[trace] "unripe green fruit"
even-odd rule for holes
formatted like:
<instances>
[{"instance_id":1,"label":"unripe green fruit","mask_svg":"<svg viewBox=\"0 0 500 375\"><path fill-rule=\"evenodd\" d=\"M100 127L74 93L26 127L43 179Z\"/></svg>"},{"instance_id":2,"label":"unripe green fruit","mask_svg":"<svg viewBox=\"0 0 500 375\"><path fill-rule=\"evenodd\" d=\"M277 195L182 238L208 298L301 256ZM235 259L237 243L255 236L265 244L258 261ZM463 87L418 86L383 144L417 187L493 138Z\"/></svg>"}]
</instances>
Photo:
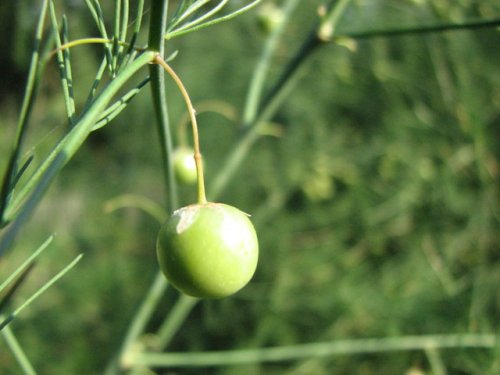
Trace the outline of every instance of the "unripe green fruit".
<instances>
[{"instance_id":1,"label":"unripe green fruit","mask_svg":"<svg viewBox=\"0 0 500 375\"><path fill-rule=\"evenodd\" d=\"M258 24L261 30L266 34L268 34L275 30L284 20L284 15L283 10L273 3L264 3L261 7L257 15Z\"/></svg>"},{"instance_id":2,"label":"unripe green fruit","mask_svg":"<svg viewBox=\"0 0 500 375\"><path fill-rule=\"evenodd\" d=\"M173 166L175 175L178 181L182 183L192 185L197 181L197 175L196 166L194 158L194 152L191 148L187 147L180 147L174 150L173 157Z\"/></svg>"},{"instance_id":3,"label":"unripe green fruit","mask_svg":"<svg viewBox=\"0 0 500 375\"><path fill-rule=\"evenodd\" d=\"M220 298L228 296L243 288L251 279L256 269L258 257L258 242L256 232L247 214L231 206L218 203L207 203L187 206L175 211L159 232L157 244L157 252L160 268L170 282L178 289L188 295L201 298Z\"/></svg>"}]
</instances>

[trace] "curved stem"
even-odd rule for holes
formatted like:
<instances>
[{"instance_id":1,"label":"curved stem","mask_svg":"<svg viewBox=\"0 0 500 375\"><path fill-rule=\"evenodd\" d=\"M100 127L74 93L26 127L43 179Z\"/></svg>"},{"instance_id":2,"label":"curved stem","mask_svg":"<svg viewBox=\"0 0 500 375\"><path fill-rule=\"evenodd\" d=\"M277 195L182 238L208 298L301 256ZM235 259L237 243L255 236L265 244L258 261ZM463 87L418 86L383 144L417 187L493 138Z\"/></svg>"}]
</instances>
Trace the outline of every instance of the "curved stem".
<instances>
[{"instance_id":1,"label":"curved stem","mask_svg":"<svg viewBox=\"0 0 500 375\"><path fill-rule=\"evenodd\" d=\"M162 66L165 70L172 78L178 87L186 103L191 121L192 125L194 155L194 157L196 166L198 183L198 203L203 204L207 202L205 190L203 167L199 143L199 138L198 129L195 111L187 91L181 80L175 72L163 59L158 53L155 58L154 62Z\"/></svg>"}]
</instances>

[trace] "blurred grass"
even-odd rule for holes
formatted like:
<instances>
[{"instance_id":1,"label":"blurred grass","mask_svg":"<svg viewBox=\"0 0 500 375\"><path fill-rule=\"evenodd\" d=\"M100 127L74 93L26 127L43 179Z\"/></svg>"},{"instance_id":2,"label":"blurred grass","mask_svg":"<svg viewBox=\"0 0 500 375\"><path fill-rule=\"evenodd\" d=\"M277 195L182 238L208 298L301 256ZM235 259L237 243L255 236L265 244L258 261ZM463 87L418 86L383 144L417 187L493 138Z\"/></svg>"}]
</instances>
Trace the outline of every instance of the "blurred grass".
<instances>
[{"instance_id":1,"label":"blurred grass","mask_svg":"<svg viewBox=\"0 0 500 375\"><path fill-rule=\"evenodd\" d=\"M204 302L197 306L170 346L171 351L257 347L350 338L469 332L497 332L500 313L498 166L500 147L500 69L499 32L494 29L359 41L354 52L334 44L314 55L304 70L302 81L274 119L284 134L279 137L266 136L259 141L221 198L252 214L259 233L262 258L254 282L232 299ZM25 295L82 250L86 258L11 326L41 374L99 374L121 341L130 318L156 271L155 244L158 222L132 208L104 215L104 202L122 193L141 194L162 203L159 154L147 89L114 123L94 134L59 177L11 253L0 261L0 275L6 275L50 233L57 232L56 238L20 295ZM173 42L169 49L181 51L173 64L196 102L217 98L241 109L248 80L263 39L251 14L237 20ZM494 1L356 1L340 26L342 32L499 16L500 6ZM291 363L194 370L174 369L173 373L256 374L402 374L416 368L428 374L435 371L427 354L413 351L304 360ZM41 156L63 123L63 107L54 66L46 75L34 115L30 146ZM217 115L206 113L198 117L209 185L239 133ZM437 353L449 374L494 374L499 366L498 350L453 349ZM0 95L0 166L3 170L13 131L21 83L14 90L6 86ZM289 28L272 69L274 76L305 34L318 2L304 2ZM82 98L97 58L90 46L73 51L75 88ZM25 69L30 44L17 44L5 33L2 42L6 73ZM93 35L90 21L80 15L80 5L70 6L70 36ZM175 292L169 289L163 306L149 328L153 332L176 298ZM0 344L0 373L17 373L16 365ZM171 107L174 124L185 109L178 94L170 85ZM180 192L184 204L195 199L194 189L185 188ZM31 26L30 15L17 6L16 18ZM15 40L28 39L31 31L25 29ZM7 20L12 15L2 8L0 19Z\"/></svg>"}]
</instances>

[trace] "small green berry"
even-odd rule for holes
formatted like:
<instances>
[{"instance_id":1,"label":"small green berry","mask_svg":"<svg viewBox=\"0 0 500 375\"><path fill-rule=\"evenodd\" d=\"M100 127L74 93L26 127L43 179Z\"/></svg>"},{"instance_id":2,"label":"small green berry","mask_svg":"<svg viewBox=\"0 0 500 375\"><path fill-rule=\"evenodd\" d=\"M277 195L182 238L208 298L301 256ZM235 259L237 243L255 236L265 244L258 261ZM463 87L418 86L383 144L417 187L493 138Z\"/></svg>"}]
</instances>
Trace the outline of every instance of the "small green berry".
<instances>
[{"instance_id":1,"label":"small green berry","mask_svg":"<svg viewBox=\"0 0 500 375\"><path fill-rule=\"evenodd\" d=\"M265 34L269 34L279 26L283 22L284 18L284 14L282 9L273 3L264 3L261 7L257 15L258 24L260 28Z\"/></svg>"},{"instance_id":2,"label":"small green berry","mask_svg":"<svg viewBox=\"0 0 500 375\"><path fill-rule=\"evenodd\" d=\"M187 206L175 211L159 232L157 244L157 252L160 268L170 282L178 289L188 295L201 298L221 298L231 295L245 286L251 279L256 269L258 257L258 242L255 230L247 214L234 207L219 203L207 203Z\"/></svg>"},{"instance_id":3,"label":"small green berry","mask_svg":"<svg viewBox=\"0 0 500 375\"><path fill-rule=\"evenodd\" d=\"M173 166L175 175L179 182L190 185L194 184L197 180L197 175L196 166L194 158L194 152L191 148L187 147L180 147L174 150L173 157Z\"/></svg>"}]
</instances>

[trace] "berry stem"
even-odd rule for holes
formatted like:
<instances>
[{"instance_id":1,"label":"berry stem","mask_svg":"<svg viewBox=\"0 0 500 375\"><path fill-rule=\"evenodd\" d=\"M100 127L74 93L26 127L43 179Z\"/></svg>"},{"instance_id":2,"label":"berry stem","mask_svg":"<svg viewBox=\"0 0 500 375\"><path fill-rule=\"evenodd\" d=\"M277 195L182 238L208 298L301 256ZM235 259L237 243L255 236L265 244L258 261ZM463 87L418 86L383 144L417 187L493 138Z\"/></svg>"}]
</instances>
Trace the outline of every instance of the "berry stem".
<instances>
[{"instance_id":1,"label":"berry stem","mask_svg":"<svg viewBox=\"0 0 500 375\"><path fill-rule=\"evenodd\" d=\"M185 87L180 79L173 69L169 66L158 53L154 59L154 63L161 65L172 78L178 87L186 103L192 126L193 139L194 157L197 174L198 196L198 203L201 204L207 203L205 188L202 159L200 150L199 141L198 129L196 117L196 112L192 104L191 100Z\"/></svg>"}]
</instances>

